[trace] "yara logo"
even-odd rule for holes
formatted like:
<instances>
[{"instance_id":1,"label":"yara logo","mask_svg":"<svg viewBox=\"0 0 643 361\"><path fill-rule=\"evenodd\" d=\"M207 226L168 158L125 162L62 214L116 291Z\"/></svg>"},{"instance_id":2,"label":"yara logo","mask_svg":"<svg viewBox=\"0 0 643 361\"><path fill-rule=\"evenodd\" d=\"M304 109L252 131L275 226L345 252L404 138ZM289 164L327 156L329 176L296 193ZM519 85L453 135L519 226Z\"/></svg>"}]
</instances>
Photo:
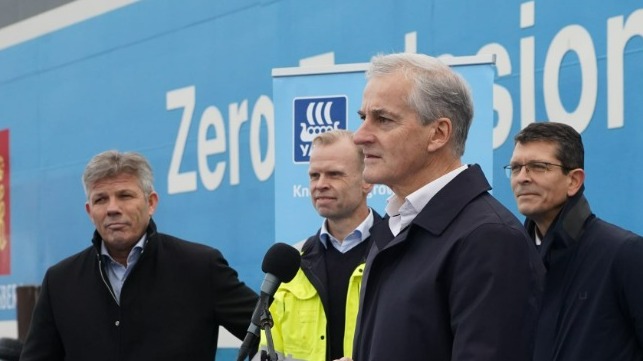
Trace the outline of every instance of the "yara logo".
<instances>
[{"instance_id":1,"label":"yara logo","mask_svg":"<svg viewBox=\"0 0 643 361\"><path fill-rule=\"evenodd\" d=\"M306 112L307 123L300 123L301 128L300 135L300 140L303 142L311 142L318 135L324 132L339 128L340 121L333 121L331 117L331 108L333 104L332 100L327 102L313 102L309 103Z\"/></svg>"},{"instance_id":2,"label":"yara logo","mask_svg":"<svg viewBox=\"0 0 643 361\"><path fill-rule=\"evenodd\" d=\"M346 129L346 108L347 100L346 96L335 96L331 97L299 98L294 100L294 123L295 128L294 135L294 162L307 162L309 159L311 144L312 140L319 134L335 129Z\"/></svg>"}]
</instances>

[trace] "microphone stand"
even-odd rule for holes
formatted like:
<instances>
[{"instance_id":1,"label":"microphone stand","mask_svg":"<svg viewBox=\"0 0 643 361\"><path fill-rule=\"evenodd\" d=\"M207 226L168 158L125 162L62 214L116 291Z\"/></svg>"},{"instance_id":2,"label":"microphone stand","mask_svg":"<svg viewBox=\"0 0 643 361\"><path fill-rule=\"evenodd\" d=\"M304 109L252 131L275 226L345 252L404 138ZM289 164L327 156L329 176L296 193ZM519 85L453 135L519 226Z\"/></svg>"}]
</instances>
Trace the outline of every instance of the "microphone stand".
<instances>
[{"instance_id":1,"label":"microphone stand","mask_svg":"<svg viewBox=\"0 0 643 361\"><path fill-rule=\"evenodd\" d=\"M267 351L262 349L261 354L261 361L278 361L278 357L275 351L273 339L271 333L271 329L274 324L272 317L267 304L266 305L261 315L259 325L261 329L265 331L266 338L267 344Z\"/></svg>"}]
</instances>

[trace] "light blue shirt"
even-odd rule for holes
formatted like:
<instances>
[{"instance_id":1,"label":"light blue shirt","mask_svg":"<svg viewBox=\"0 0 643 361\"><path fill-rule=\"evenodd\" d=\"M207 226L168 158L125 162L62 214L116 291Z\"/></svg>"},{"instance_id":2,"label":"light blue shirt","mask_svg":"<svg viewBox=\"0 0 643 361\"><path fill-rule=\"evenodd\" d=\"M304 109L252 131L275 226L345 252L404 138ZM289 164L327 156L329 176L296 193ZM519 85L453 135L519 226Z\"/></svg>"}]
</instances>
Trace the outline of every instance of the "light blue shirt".
<instances>
[{"instance_id":1,"label":"light blue shirt","mask_svg":"<svg viewBox=\"0 0 643 361\"><path fill-rule=\"evenodd\" d=\"M329 240L335 249L342 253L346 253L358 245L370 236L370 229L372 226L374 221L374 217L371 209L369 207L369 213L365 220L341 242L329 233L326 225L327 221L326 219L323 223L320 232L320 240L324 247L327 248Z\"/></svg>"},{"instance_id":2,"label":"light blue shirt","mask_svg":"<svg viewBox=\"0 0 643 361\"><path fill-rule=\"evenodd\" d=\"M394 193L387 201L386 211L389 216L389 227L394 236L398 235L402 229L409 225L412 221L419 213L439 191L469 166L465 164L440 177L420 188L403 199L399 198Z\"/></svg>"},{"instance_id":3,"label":"light blue shirt","mask_svg":"<svg viewBox=\"0 0 643 361\"><path fill-rule=\"evenodd\" d=\"M138 260L143 251L143 246L146 239L145 233L143 236L136 244L129 253L127 261L127 267L115 261L109 254L104 241L101 244L101 253L106 263L106 272L117 302L120 306L120 296L123 285L127 277Z\"/></svg>"}]
</instances>

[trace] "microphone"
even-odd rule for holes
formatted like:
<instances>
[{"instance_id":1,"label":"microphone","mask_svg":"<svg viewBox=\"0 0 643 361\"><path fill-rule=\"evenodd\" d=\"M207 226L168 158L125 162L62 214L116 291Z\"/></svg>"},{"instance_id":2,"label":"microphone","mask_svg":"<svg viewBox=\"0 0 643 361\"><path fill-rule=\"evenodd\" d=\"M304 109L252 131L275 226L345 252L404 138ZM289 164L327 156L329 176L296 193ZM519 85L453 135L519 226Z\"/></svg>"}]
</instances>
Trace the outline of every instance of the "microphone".
<instances>
[{"instance_id":1,"label":"microphone","mask_svg":"<svg viewBox=\"0 0 643 361\"><path fill-rule=\"evenodd\" d=\"M248 355L252 347L256 345L260 335L260 319L263 311L269 307L272 302L272 298L282 282L289 282L294 278L300 266L300 253L296 248L284 243L276 243L268 249L262 263L262 271L266 273L260 289L260 294L259 299L253 313L251 321L246 336L241 345L237 361L243 361Z\"/></svg>"}]
</instances>

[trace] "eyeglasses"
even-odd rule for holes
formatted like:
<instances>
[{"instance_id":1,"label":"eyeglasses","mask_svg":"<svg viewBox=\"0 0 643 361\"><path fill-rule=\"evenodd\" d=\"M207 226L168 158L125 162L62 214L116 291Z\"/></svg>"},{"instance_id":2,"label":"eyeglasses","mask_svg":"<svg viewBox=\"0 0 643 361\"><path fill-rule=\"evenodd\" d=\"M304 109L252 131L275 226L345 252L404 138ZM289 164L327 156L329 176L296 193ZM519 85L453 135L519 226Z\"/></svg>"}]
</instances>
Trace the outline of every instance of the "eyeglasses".
<instances>
[{"instance_id":1,"label":"eyeglasses","mask_svg":"<svg viewBox=\"0 0 643 361\"><path fill-rule=\"evenodd\" d=\"M508 178L510 178L513 176L517 176L521 171L523 167L525 168L527 173L541 174L550 171L552 166L559 167L564 170L569 170L571 169L562 165L545 162L534 161L523 164L512 164L504 166L505 172Z\"/></svg>"}]
</instances>

